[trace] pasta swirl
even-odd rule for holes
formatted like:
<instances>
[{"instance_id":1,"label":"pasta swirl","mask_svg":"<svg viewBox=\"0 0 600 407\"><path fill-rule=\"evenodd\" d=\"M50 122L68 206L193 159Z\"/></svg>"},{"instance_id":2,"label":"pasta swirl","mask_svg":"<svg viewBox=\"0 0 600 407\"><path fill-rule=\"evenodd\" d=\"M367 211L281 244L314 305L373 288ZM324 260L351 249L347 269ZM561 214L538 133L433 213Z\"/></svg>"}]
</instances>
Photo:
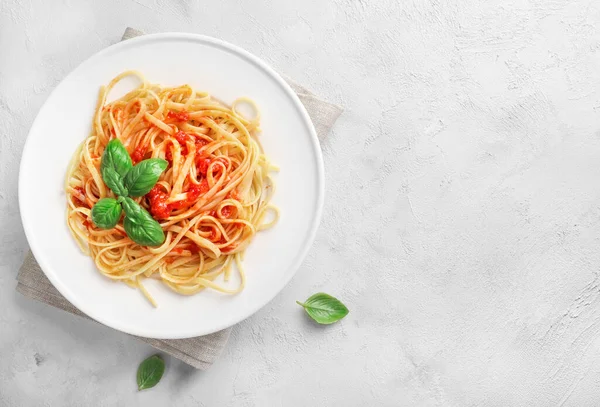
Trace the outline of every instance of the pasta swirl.
<instances>
[{"instance_id":1,"label":"pasta swirl","mask_svg":"<svg viewBox=\"0 0 600 407\"><path fill-rule=\"evenodd\" d=\"M238 293L245 287L245 274L241 263L244 252L257 232L274 225L279 217L278 210L269 203L275 188L270 173L277 170L264 155L257 139L260 128L258 109L250 99L237 99L230 108L203 92L196 91L189 86L166 87L150 84L139 72L127 71L117 76L105 87L101 88L93 121L92 131L73 155L66 177L67 221L72 234L82 250L92 257L102 275L140 289L154 306L155 301L142 284L144 278L157 278L174 291L186 295L194 294L207 287L228 294ZM121 141L135 163L148 158L163 158L170 164L149 193L135 200L159 222L166 236L164 243L158 247L141 246L133 242L124 231L122 219L112 230L99 229L91 220L91 208L99 199L116 196L103 182L100 172L101 156L108 142L115 137ZM107 96L112 88L125 77L134 75L140 80L140 86L118 99L107 104ZM241 284L235 288L228 288L215 280L222 275L227 282L233 270L239 271ZM251 104L257 115L249 120L239 113L240 104Z\"/></svg>"}]
</instances>

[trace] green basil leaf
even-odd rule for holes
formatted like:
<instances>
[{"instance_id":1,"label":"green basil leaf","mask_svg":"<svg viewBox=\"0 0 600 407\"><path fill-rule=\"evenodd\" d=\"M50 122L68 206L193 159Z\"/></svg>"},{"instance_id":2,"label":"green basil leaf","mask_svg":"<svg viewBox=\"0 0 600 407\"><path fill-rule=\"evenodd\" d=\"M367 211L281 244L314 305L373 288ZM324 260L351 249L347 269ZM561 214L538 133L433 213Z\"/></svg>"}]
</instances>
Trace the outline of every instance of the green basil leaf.
<instances>
[{"instance_id":1,"label":"green basil leaf","mask_svg":"<svg viewBox=\"0 0 600 407\"><path fill-rule=\"evenodd\" d=\"M129 196L136 197L142 196L148 193L154 186L157 182L161 174L166 168L168 164L166 160L155 158L143 160L132 168L125 176L125 185L129 192Z\"/></svg>"},{"instance_id":2,"label":"green basil leaf","mask_svg":"<svg viewBox=\"0 0 600 407\"><path fill-rule=\"evenodd\" d=\"M137 203L132 199L128 197L124 196L119 196L118 200L122 205L126 216L133 219L144 216L142 212L144 209Z\"/></svg>"},{"instance_id":3,"label":"green basil leaf","mask_svg":"<svg viewBox=\"0 0 600 407\"><path fill-rule=\"evenodd\" d=\"M121 216L122 210L121 206L118 201L112 198L102 198L93 207L91 211L91 218L95 225L103 229L111 229L117 224Z\"/></svg>"},{"instance_id":4,"label":"green basil leaf","mask_svg":"<svg viewBox=\"0 0 600 407\"><path fill-rule=\"evenodd\" d=\"M105 183L116 195L121 196L128 196L128 191L124 184L123 178L119 174L116 170L110 167L106 167L101 170L103 180Z\"/></svg>"},{"instance_id":5,"label":"green basil leaf","mask_svg":"<svg viewBox=\"0 0 600 407\"><path fill-rule=\"evenodd\" d=\"M107 145L103 153L101 164L101 171L103 172L104 168L111 168L119 174L123 179L132 166L133 166L131 158L120 140L116 139L112 139Z\"/></svg>"},{"instance_id":6,"label":"green basil leaf","mask_svg":"<svg viewBox=\"0 0 600 407\"><path fill-rule=\"evenodd\" d=\"M139 366L137 372L137 380L138 390L148 389L154 387L162 378L165 368L164 360L158 355L154 355L144 360Z\"/></svg>"},{"instance_id":7,"label":"green basil leaf","mask_svg":"<svg viewBox=\"0 0 600 407\"><path fill-rule=\"evenodd\" d=\"M130 198L124 196L122 203L126 215L123 224L125 230L128 236L137 244L145 246L157 246L163 243L165 239L165 235L159 223L142 207Z\"/></svg>"},{"instance_id":8,"label":"green basil leaf","mask_svg":"<svg viewBox=\"0 0 600 407\"><path fill-rule=\"evenodd\" d=\"M127 216L125 216L123 225L126 232L131 239L136 243L143 246L159 246L164 242L165 236L160 224L152 218L148 219L131 218Z\"/></svg>"},{"instance_id":9,"label":"green basil leaf","mask_svg":"<svg viewBox=\"0 0 600 407\"><path fill-rule=\"evenodd\" d=\"M309 316L319 324L331 324L340 320L346 316L349 312L348 308L336 298L324 293L317 293L310 297L303 303L297 301L297 303L303 307Z\"/></svg>"}]
</instances>

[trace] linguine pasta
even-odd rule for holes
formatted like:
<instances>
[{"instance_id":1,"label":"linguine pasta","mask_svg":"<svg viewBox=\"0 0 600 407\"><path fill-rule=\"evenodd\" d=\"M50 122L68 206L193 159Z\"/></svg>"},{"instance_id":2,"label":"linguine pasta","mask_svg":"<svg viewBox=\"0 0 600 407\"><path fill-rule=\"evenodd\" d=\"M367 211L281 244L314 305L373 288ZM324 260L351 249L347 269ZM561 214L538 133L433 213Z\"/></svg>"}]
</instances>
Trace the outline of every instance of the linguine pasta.
<instances>
[{"instance_id":1,"label":"linguine pasta","mask_svg":"<svg viewBox=\"0 0 600 407\"><path fill-rule=\"evenodd\" d=\"M138 72L128 71L119 75L101 89L93 121L93 129L75 153L67 171L66 182L68 226L81 249L92 257L97 267L105 276L138 288L155 305L153 299L141 282L146 278L157 278L172 290L185 295L194 294L207 287L228 294L238 293L245 287L245 275L241 263L244 252L257 232L275 225L279 212L269 202L275 188L270 172L277 170L264 155L257 139L260 118L256 107L250 99L238 99L229 107L203 92L199 92L186 85L170 88L151 84ZM101 229L92 222L91 209L101 198L117 198L103 181L100 169L102 154L109 141L116 138L126 148L134 164L148 158L162 158L169 164L149 193L134 199L158 221L165 235L164 243L153 247L136 244L125 232L122 218L113 229ZM106 103L107 94L122 78L132 75L138 77L141 83L139 87L113 102ZM226 282L235 269L240 275L240 286L229 288L215 280L222 275ZM251 104L257 113L253 119L247 119L239 113L240 104Z\"/></svg>"}]
</instances>

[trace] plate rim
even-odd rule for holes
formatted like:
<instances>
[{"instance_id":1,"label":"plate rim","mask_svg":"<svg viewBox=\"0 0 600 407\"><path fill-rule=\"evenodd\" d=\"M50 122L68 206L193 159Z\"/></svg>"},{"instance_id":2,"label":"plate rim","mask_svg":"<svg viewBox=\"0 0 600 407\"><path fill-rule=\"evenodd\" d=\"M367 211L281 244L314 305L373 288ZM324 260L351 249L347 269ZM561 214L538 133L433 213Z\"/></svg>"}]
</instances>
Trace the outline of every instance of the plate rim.
<instances>
[{"instance_id":1,"label":"plate rim","mask_svg":"<svg viewBox=\"0 0 600 407\"><path fill-rule=\"evenodd\" d=\"M271 302L289 283L296 274L314 242L322 216L324 203L325 183L323 156L319 140L313 123L306 109L293 89L273 68L260 58L240 47L220 39L200 34L177 32L149 34L118 42L98 51L81 62L66 75L52 90L39 109L30 127L24 145L19 166L18 197L20 217L29 247L41 270L63 297L87 316L100 323L114 329L136 336L159 339L182 339L211 334L235 325L251 316ZM258 301L246 311L222 324L217 324L210 329L199 330L192 328L164 334L150 335L143 329L127 327L114 324L74 297L58 276L47 263L41 248L32 243L35 234L33 226L26 216L25 204L22 191L26 188L23 174L29 153L32 148L32 131L38 127L41 114L63 83L85 64L104 55L119 49L161 40L191 40L218 47L241 57L258 67L277 83L290 98L309 131L311 144L315 154L318 186L317 185L316 209L303 246L296 256L296 260L289 269L289 276L282 279L282 285L270 295L265 295L263 301Z\"/></svg>"}]
</instances>

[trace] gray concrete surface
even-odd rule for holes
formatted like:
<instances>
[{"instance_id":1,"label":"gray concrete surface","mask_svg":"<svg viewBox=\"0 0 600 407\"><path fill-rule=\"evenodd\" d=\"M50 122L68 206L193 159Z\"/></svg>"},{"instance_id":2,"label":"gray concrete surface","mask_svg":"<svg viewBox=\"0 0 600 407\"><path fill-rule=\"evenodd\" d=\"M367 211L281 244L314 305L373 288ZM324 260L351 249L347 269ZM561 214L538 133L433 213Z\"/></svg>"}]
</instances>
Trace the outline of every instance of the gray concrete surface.
<instances>
[{"instance_id":1,"label":"gray concrete surface","mask_svg":"<svg viewBox=\"0 0 600 407\"><path fill-rule=\"evenodd\" d=\"M12 406L600 406L600 2L590 0L418 1L372 0L238 1L82 1L0 0L0 405ZM29 126L48 94L67 73L88 56L118 40L127 25L149 31L190 31L218 37L246 48L318 94L347 108L323 147L327 178L325 212L316 242L293 282L267 307L237 327L222 358L207 372L197 372L170 358L163 381L153 391L136 392L135 368L152 349L120 333L23 299L14 292L16 273L27 247L17 208L18 162ZM347 320L322 329L309 323L294 302L320 289L341 297L352 311Z\"/></svg>"}]
</instances>

